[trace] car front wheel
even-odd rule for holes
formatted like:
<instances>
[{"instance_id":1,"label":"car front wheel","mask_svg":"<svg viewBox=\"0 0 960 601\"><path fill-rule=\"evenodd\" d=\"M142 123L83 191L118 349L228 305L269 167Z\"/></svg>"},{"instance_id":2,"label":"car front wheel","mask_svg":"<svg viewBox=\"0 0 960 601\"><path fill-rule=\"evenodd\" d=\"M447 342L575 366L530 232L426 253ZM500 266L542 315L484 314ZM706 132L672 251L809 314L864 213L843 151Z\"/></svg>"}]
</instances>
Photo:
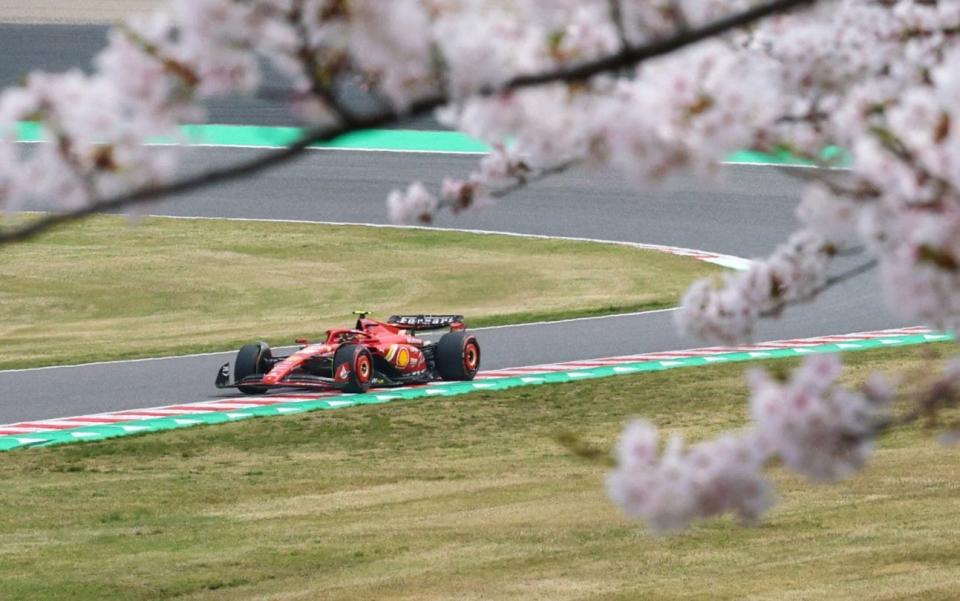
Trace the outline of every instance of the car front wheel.
<instances>
[{"instance_id":1,"label":"car front wheel","mask_svg":"<svg viewBox=\"0 0 960 601\"><path fill-rule=\"evenodd\" d=\"M361 345L350 344L339 347L334 356L334 378L340 383L347 382L342 391L349 393L363 393L370 389L373 378L374 367L372 356L368 349Z\"/></svg>"},{"instance_id":2,"label":"car front wheel","mask_svg":"<svg viewBox=\"0 0 960 601\"><path fill-rule=\"evenodd\" d=\"M268 344L264 342L257 343L245 345L238 351L234 366L234 379L237 383L247 376L267 373L272 357L271 350ZM260 394L266 391L267 387L257 386L237 386L241 392L247 394Z\"/></svg>"}]
</instances>

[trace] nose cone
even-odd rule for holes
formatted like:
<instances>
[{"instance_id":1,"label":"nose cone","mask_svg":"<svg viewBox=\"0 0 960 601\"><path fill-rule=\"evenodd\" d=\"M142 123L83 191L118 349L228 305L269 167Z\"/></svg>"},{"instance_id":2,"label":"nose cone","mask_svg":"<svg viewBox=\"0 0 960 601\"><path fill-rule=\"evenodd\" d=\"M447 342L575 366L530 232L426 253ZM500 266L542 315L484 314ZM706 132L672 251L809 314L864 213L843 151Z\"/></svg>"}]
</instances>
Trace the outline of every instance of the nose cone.
<instances>
[{"instance_id":1,"label":"nose cone","mask_svg":"<svg viewBox=\"0 0 960 601\"><path fill-rule=\"evenodd\" d=\"M278 383L286 373L277 373L279 365L274 367L270 372L263 377L263 383L270 385L274 385Z\"/></svg>"}]
</instances>

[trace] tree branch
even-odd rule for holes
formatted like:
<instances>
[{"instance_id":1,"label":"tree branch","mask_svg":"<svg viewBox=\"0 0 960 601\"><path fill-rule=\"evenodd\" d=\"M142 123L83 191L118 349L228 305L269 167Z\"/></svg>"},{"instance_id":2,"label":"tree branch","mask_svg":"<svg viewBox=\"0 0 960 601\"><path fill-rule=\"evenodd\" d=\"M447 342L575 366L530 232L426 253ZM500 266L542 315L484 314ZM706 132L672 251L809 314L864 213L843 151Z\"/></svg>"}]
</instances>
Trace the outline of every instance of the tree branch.
<instances>
[{"instance_id":1,"label":"tree branch","mask_svg":"<svg viewBox=\"0 0 960 601\"><path fill-rule=\"evenodd\" d=\"M671 53L682 48L752 23L771 15L788 11L803 6L815 4L818 0L775 0L739 13L725 17L706 25L681 31L675 36L653 41L642 46L627 48L616 54L544 74L536 74L516 77L503 86L502 90L509 90L555 82L577 82L585 80L600 73L613 72L621 68L638 64L646 60ZM497 89L489 89L482 92L488 94L497 93Z\"/></svg>"},{"instance_id":2,"label":"tree branch","mask_svg":"<svg viewBox=\"0 0 960 601\"><path fill-rule=\"evenodd\" d=\"M863 263L837 275L827 278L821 286L817 288L806 298L784 301L773 307L760 313L759 316L763 318L773 317L777 316L787 307L807 302L832 287L868 272L877 267L879 263L877 259L871 259Z\"/></svg>"},{"instance_id":3,"label":"tree branch","mask_svg":"<svg viewBox=\"0 0 960 601\"><path fill-rule=\"evenodd\" d=\"M882 191L870 182L862 179L854 179L852 187L842 185L838 180L851 180L850 174L846 172L828 171L822 171L831 167L827 164L821 164L819 170L799 169L787 166L776 167L778 171L791 178L805 183L816 182L826 187L834 196L847 198L859 202L873 202L880 198Z\"/></svg>"},{"instance_id":4,"label":"tree branch","mask_svg":"<svg viewBox=\"0 0 960 601\"><path fill-rule=\"evenodd\" d=\"M564 172L583 161L583 158L571 158L549 166L532 170L524 165L510 176L513 181L500 187L491 189L486 193L486 197L491 198L501 199L532 184ZM441 198L436 209L450 209L455 213L474 205L476 194L476 188L466 197L452 198ZM432 213L429 219L432 220Z\"/></svg>"},{"instance_id":5,"label":"tree branch","mask_svg":"<svg viewBox=\"0 0 960 601\"><path fill-rule=\"evenodd\" d=\"M502 198L531 184L561 173L580 163L584 159L569 159L548 167L536 170L523 177L517 177L515 182L511 184L492 191L489 196L496 198Z\"/></svg>"},{"instance_id":6,"label":"tree branch","mask_svg":"<svg viewBox=\"0 0 960 601\"><path fill-rule=\"evenodd\" d=\"M0 231L0 245L24 241L53 228L101 212L118 209L202 189L241 177L256 174L294 158L316 143L329 141L339 136L358 130L383 127L404 118L426 114L454 100L446 95L437 93L423 98L413 103L402 113L391 110L368 116L356 116L350 123L307 129L301 138L286 148L266 153L253 159L155 187L141 189L92 203L88 206L68 213L51 214L20 227ZM814 4L817 0L774 0L697 28L683 30L673 37L656 40L642 46L625 48L620 52L598 59L544 73L517 76L501 85L483 88L477 92L476 96L491 96L515 90L558 82L580 82L597 75L636 65L646 60L662 56L712 37L752 23L771 15Z\"/></svg>"}]
</instances>

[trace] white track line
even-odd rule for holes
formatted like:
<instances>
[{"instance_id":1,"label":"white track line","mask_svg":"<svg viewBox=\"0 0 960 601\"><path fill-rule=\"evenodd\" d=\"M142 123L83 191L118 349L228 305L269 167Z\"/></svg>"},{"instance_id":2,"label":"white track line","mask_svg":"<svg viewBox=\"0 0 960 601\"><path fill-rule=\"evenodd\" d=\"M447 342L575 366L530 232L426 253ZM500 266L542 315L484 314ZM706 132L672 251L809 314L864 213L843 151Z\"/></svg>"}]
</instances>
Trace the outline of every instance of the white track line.
<instances>
[{"instance_id":1,"label":"white track line","mask_svg":"<svg viewBox=\"0 0 960 601\"><path fill-rule=\"evenodd\" d=\"M76 364L48 366L27 368L0 370L0 374L27 372L72 368L76 368L130 363L149 362L180 358L191 358L232 354L237 351L222 351L216 352L191 354L162 357L156 357L120 360L102 361Z\"/></svg>"},{"instance_id":2,"label":"white track line","mask_svg":"<svg viewBox=\"0 0 960 601\"><path fill-rule=\"evenodd\" d=\"M347 222L281 219L233 218L190 216L146 215L148 217L195 221L226 221L262 223L276 223L339 226L351 226L384 229L396 229L469 234L505 236L518 238L593 243L664 252L670 254L692 258L739 270L745 270L753 262L748 259L726 254L675 246L600 239L593 238L524 233L464 228L445 228L429 226L386 224L363 222Z\"/></svg>"},{"instance_id":3,"label":"white track line","mask_svg":"<svg viewBox=\"0 0 960 601\"><path fill-rule=\"evenodd\" d=\"M469 328L470 331L481 331L546 325L588 321L601 320L661 313L678 311L679 307L617 314L571 318L549 321L533 322L473 328Z\"/></svg>"}]
</instances>

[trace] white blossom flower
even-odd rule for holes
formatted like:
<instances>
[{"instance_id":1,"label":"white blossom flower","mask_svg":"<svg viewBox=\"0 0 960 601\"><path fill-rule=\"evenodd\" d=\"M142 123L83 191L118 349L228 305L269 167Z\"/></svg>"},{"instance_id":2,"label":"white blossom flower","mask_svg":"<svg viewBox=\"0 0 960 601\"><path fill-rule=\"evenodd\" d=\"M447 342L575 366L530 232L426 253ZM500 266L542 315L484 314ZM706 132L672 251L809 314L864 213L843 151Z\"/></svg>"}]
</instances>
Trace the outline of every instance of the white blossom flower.
<instances>
[{"instance_id":1,"label":"white blossom flower","mask_svg":"<svg viewBox=\"0 0 960 601\"><path fill-rule=\"evenodd\" d=\"M801 230L795 234L768 259L753 261L746 271L738 273L724 273L719 281L709 278L699 280L690 287L683 297L680 310L674 314L675 321L681 331L700 338L730 344L749 340L757 318L766 313L773 314L779 312L785 304L809 300L826 282L829 254L822 238L808 230Z\"/></svg>"},{"instance_id":2,"label":"white blossom flower","mask_svg":"<svg viewBox=\"0 0 960 601\"><path fill-rule=\"evenodd\" d=\"M430 223L438 205L438 199L426 189L422 183L415 182L405 191L396 190L390 193L387 200L387 207L391 220L398 223Z\"/></svg>"},{"instance_id":3,"label":"white blossom flower","mask_svg":"<svg viewBox=\"0 0 960 601\"><path fill-rule=\"evenodd\" d=\"M642 519L655 534L685 529L695 520L731 512L744 522L751 523L760 518L773 503L772 488L761 473L766 457L755 436L749 432L738 435L729 435L688 447L676 436L670 438L662 454L657 451L658 438L656 429L648 423L640 420L627 424L618 444L618 467L608 475L607 484L609 497L628 515Z\"/></svg>"},{"instance_id":4,"label":"white blossom flower","mask_svg":"<svg viewBox=\"0 0 960 601\"><path fill-rule=\"evenodd\" d=\"M826 242L839 248L853 246L859 241L858 232L858 225L862 207L852 199L832 193L827 186L816 183L807 187L795 213L799 221Z\"/></svg>"},{"instance_id":5,"label":"white blossom flower","mask_svg":"<svg viewBox=\"0 0 960 601\"><path fill-rule=\"evenodd\" d=\"M763 445L768 452L780 458L787 467L817 481L833 481L848 477L863 468L872 448L874 431L889 400L890 388L876 379L861 393L853 392L834 384L842 369L839 357L833 353L809 356L787 381L781 384L760 368L750 369L747 379L751 389L751 414Z\"/></svg>"}]
</instances>

